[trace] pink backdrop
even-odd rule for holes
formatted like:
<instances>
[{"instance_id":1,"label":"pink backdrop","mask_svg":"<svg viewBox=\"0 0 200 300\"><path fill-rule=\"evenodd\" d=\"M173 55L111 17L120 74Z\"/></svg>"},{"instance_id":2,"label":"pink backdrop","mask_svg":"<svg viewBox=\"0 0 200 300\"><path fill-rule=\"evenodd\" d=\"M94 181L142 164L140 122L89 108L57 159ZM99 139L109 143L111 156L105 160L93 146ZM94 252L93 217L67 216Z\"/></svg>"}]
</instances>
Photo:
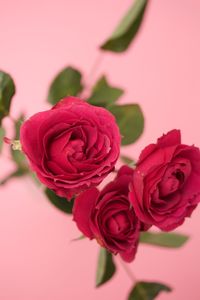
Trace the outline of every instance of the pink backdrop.
<instances>
[{"instance_id":1,"label":"pink backdrop","mask_svg":"<svg viewBox=\"0 0 200 300\"><path fill-rule=\"evenodd\" d=\"M40 191L29 178L14 180L0 190L0 300L45 300L112 299L123 300L132 284L117 260L119 270L113 281L95 291L94 282L98 247L96 243L85 240L71 243L71 239L78 237L79 233L71 219L50 205ZM107 74L111 82L126 89L122 102L140 102L146 117L146 128L144 134L137 144L124 148L122 152L137 157L141 148L172 128L181 128L184 142L200 144L199 130L200 64L199 56L200 50L200 0L153 0L151 4L140 35L129 51L124 55L105 54L101 65L93 80L101 73ZM22 109L28 116L47 107L45 100L49 83L57 71L69 64L77 67L84 71L87 77L98 55L98 46L111 32L120 18L132 2L131 0L103 0L99 1L89 0L54 0L48 1L0 0L0 68L11 73L16 81L17 91L12 108L12 116L17 116ZM136 259L130 266L137 278L142 279L164 281L175 288L172 294L163 294L157 299L164 300L200 300L199 280L200 276L199 254L200 250L200 206L178 231L189 234L191 238L187 245L180 250L170 250L141 246ZM0 159L1 177L9 172L13 167L8 158ZM3 153L7 157L6 148Z\"/></svg>"}]
</instances>

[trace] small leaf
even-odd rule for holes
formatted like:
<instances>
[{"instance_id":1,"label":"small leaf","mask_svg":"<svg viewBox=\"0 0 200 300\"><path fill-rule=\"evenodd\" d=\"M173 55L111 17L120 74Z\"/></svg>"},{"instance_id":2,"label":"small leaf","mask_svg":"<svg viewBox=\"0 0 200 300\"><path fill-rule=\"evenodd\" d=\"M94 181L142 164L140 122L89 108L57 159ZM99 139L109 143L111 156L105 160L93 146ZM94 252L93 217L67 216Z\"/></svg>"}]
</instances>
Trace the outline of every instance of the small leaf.
<instances>
[{"instance_id":1,"label":"small leaf","mask_svg":"<svg viewBox=\"0 0 200 300\"><path fill-rule=\"evenodd\" d=\"M135 0L133 4L130 8L127 13L121 21L120 23L109 39L101 46L101 49L116 52L122 52L128 49L129 46L135 37L142 23L143 17L147 6L148 0Z\"/></svg>"},{"instance_id":2,"label":"small leaf","mask_svg":"<svg viewBox=\"0 0 200 300\"><path fill-rule=\"evenodd\" d=\"M17 169L17 170L13 172L8 175L3 179L0 180L0 185L5 185L9 180L14 178L16 177L20 177L26 174L28 172L25 172L25 171L21 169Z\"/></svg>"},{"instance_id":3,"label":"small leaf","mask_svg":"<svg viewBox=\"0 0 200 300\"><path fill-rule=\"evenodd\" d=\"M89 103L93 105L99 106L106 107L111 104L117 101L119 97L123 94L123 90L119 88L110 86L105 76L104 76L100 78L94 87L92 91L92 95L91 96L88 100Z\"/></svg>"},{"instance_id":4,"label":"small leaf","mask_svg":"<svg viewBox=\"0 0 200 300\"><path fill-rule=\"evenodd\" d=\"M14 82L10 75L2 71L0 71L0 125L2 120L2 119L9 114L10 107L12 98L14 96L15 92L15 87Z\"/></svg>"},{"instance_id":5,"label":"small leaf","mask_svg":"<svg viewBox=\"0 0 200 300\"><path fill-rule=\"evenodd\" d=\"M127 156L123 155L120 156L120 157L123 163L127 164L128 165L135 165L135 161L131 158Z\"/></svg>"},{"instance_id":6,"label":"small leaf","mask_svg":"<svg viewBox=\"0 0 200 300\"><path fill-rule=\"evenodd\" d=\"M140 242L143 243L152 245L156 246L172 248L178 248L182 246L188 241L189 237L185 235L181 234L173 233L167 233L163 232L159 233L149 232L142 232L140 235Z\"/></svg>"},{"instance_id":7,"label":"small leaf","mask_svg":"<svg viewBox=\"0 0 200 300\"><path fill-rule=\"evenodd\" d=\"M101 248L100 251L98 260L98 264L96 276L96 287L98 287L102 285L108 281L112 278L116 271L116 267L113 261L112 254L108 252L105 248Z\"/></svg>"},{"instance_id":8,"label":"small leaf","mask_svg":"<svg viewBox=\"0 0 200 300\"><path fill-rule=\"evenodd\" d=\"M81 83L81 73L77 70L71 67L66 67L68 68L63 69L55 78L51 84L50 87L48 96L48 100L51 104L55 104L61 99L67 96L75 96L80 92L82 91L83 87Z\"/></svg>"},{"instance_id":9,"label":"small leaf","mask_svg":"<svg viewBox=\"0 0 200 300\"><path fill-rule=\"evenodd\" d=\"M85 237L86 236L82 235L77 238L72 239L73 243L75 241L79 241L85 239Z\"/></svg>"},{"instance_id":10,"label":"small leaf","mask_svg":"<svg viewBox=\"0 0 200 300\"><path fill-rule=\"evenodd\" d=\"M154 282L144 282L140 281L142 282L137 282L131 291L128 297L128 300L152 300L156 298L162 291L168 292L172 291L170 287L160 283Z\"/></svg>"},{"instance_id":11,"label":"small leaf","mask_svg":"<svg viewBox=\"0 0 200 300\"><path fill-rule=\"evenodd\" d=\"M51 190L47 188L45 189L45 193L48 199L52 204L60 210L68 214L72 214L72 210L74 201L73 199L69 201L66 198L60 197L57 195Z\"/></svg>"},{"instance_id":12,"label":"small leaf","mask_svg":"<svg viewBox=\"0 0 200 300\"><path fill-rule=\"evenodd\" d=\"M4 141L3 143L3 139L5 135L5 129L2 127L0 127L0 153L1 153Z\"/></svg>"},{"instance_id":13,"label":"small leaf","mask_svg":"<svg viewBox=\"0 0 200 300\"><path fill-rule=\"evenodd\" d=\"M141 110L139 105L137 104L127 104L125 105L115 105L108 107L112 114L113 113L116 118L122 137L122 145L128 145L133 143L139 138L143 131L144 127L144 118Z\"/></svg>"},{"instance_id":14,"label":"small leaf","mask_svg":"<svg viewBox=\"0 0 200 300\"><path fill-rule=\"evenodd\" d=\"M17 165L18 169L24 171L24 174L29 171L29 169L27 161L25 156L22 151L17 150L13 150L13 148L11 148L11 154L13 159ZM25 119L24 115L21 115L15 122L15 133L14 140L19 140L20 138L20 128Z\"/></svg>"}]
</instances>

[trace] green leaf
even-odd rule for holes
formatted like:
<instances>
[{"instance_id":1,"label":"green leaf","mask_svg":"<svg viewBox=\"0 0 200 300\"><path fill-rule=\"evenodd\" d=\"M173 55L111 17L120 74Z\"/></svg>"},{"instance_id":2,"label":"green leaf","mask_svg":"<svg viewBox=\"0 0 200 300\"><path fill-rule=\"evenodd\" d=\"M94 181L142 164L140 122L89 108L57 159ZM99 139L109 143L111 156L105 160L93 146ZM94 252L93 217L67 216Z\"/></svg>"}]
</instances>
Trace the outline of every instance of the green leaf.
<instances>
[{"instance_id":1,"label":"green leaf","mask_svg":"<svg viewBox=\"0 0 200 300\"><path fill-rule=\"evenodd\" d=\"M0 127L0 153L1 153L3 145L3 139L5 135L5 129L2 127Z\"/></svg>"},{"instance_id":2,"label":"green leaf","mask_svg":"<svg viewBox=\"0 0 200 300\"><path fill-rule=\"evenodd\" d=\"M55 104L61 99L67 96L75 96L80 92L82 91L83 87L81 83L81 73L77 70L71 67L66 67L68 68L63 69L55 78L51 84L50 87L48 96L48 100L51 104Z\"/></svg>"},{"instance_id":3,"label":"green leaf","mask_svg":"<svg viewBox=\"0 0 200 300\"><path fill-rule=\"evenodd\" d=\"M10 107L12 98L14 96L15 92L15 87L14 82L10 75L2 71L0 71L0 125L2 120L2 119L9 114Z\"/></svg>"},{"instance_id":4,"label":"green leaf","mask_svg":"<svg viewBox=\"0 0 200 300\"><path fill-rule=\"evenodd\" d=\"M82 235L77 238L72 239L73 243L75 241L79 241L85 239L85 237L86 236Z\"/></svg>"},{"instance_id":5,"label":"green leaf","mask_svg":"<svg viewBox=\"0 0 200 300\"><path fill-rule=\"evenodd\" d=\"M0 185L5 185L9 180L14 178L16 177L20 177L26 174L28 172L25 172L25 171L21 169L18 169L8 175L3 179L0 180Z\"/></svg>"},{"instance_id":6,"label":"green leaf","mask_svg":"<svg viewBox=\"0 0 200 300\"><path fill-rule=\"evenodd\" d=\"M135 0L133 4L128 11L109 39L101 46L101 49L116 52L122 52L128 49L129 46L133 40L135 38L142 23L143 17L147 6L148 0Z\"/></svg>"},{"instance_id":7,"label":"green leaf","mask_svg":"<svg viewBox=\"0 0 200 300\"><path fill-rule=\"evenodd\" d=\"M128 297L128 300L152 300L156 298L162 291L168 292L172 291L170 287L160 283L154 282L142 282L142 281L136 283L130 293Z\"/></svg>"},{"instance_id":8,"label":"green leaf","mask_svg":"<svg viewBox=\"0 0 200 300\"><path fill-rule=\"evenodd\" d=\"M106 107L111 104L112 104L117 101L119 97L123 94L123 90L119 88L110 86L105 76L104 76L100 78L94 87L92 91L92 94L88 100L89 103L93 105L99 106Z\"/></svg>"},{"instance_id":9,"label":"green leaf","mask_svg":"<svg viewBox=\"0 0 200 300\"><path fill-rule=\"evenodd\" d=\"M163 232L159 233L149 232L142 232L140 235L140 242L143 243L152 245L156 246L172 248L178 248L182 246L188 241L189 237L185 235L181 234L173 233L167 233Z\"/></svg>"},{"instance_id":10,"label":"green leaf","mask_svg":"<svg viewBox=\"0 0 200 300\"><path fill-rule=\"evenodd\" d=\"M135 161L131 158L127 156L123 155L120 156L120 157L123 163L127 164L128 165L135 165Z\"/></svg>"},{"instance_id":11,"label":"green leaf","mask_svg":"<svg viewBox=\"0 0 200 300\"><path fill-rule=\"evenodd\" d=\"M21 169L19 170L24 171L24 174L28 172L29 170L28 164L25 156L22 151L17 150L13 150L11 147L11 154L14 161L17 165L18 169ZM15 133L14 140L19 140L20 138L20 128L25 119L24 115L21 115L15 122Z\"/></svg>"},{"instance_id":12,"label":"green leaf","mask_svg":"<svg viewBox=\"0 0 200 300\"><path fill-rule=\"evenodd\" d=\"M101 248L100 251L98 261L97 271L96 276L96 287L98 287L102 285L108 281L112 278L116 271L116 267L113 261L112 254L108 252L105 248Z\"/></svg>"},{"instance_id":13,"label":"green leaf","mask_svg":"<svg viewBox=\"0 0 200 300\"><path fill-rule=\"evenodd\" d=\"M116 118L122 137L122 145L128 145L133 143L139 138L143 131L144 127L144 118L141 110L139 105L137 104L128 104L124 105L114 105L108 108L113 113Z\"/></svg>"},{"instance_id":14,"label":"green leaf","mask_svg":"<svg viewBox=\"0 0 200 300\"><path fill-rule=\"evenodd\" d=\"M73 199L69 201L66 200L68 199L61 197L60 197L57 195L51 190L47 188L45 189L45 193L49 201L56 207L60 210L68 214L72 214L72 212L74 201Z\"/></svg>"}]
</instances>

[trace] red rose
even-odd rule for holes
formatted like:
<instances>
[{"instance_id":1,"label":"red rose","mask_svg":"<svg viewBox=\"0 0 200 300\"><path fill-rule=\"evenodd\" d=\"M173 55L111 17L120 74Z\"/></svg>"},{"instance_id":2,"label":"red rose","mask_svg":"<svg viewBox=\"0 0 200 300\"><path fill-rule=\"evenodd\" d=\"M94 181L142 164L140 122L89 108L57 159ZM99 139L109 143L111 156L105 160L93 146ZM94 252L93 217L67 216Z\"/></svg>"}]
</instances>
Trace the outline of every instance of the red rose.
<instances>
[{"instance_id":1,"label":"red rose","mask_svg":"<svg viewBox=\"0 0 200 300\"><path fill-rule=\"evenodd\" d=\"M67 97L59 102L54 108L47 111L37 113L24 123L21 128L20 137L22 148L29 160L32 168L37 174L38 178L49 188L55 191L59 196L70 197L74 194L93 186L98 185L113 169L119 155L120 147L120 135L118 127L112 114L103 108L93 106L80 99L73 97Z\"/></svg>"},{"instance_id":2,"label":"red rose","mask_svg":"<svg viewBox=\"0 0 200 300\"><path fill-rule=\"evenodd\" d=\"M141 221L151 225L155 225L161 229L167 231L173 230L184 222L185 217L189 217L199 201L200 201L200 153L199 149L193 146L188 146L181 143L180 131L176 130L169 131L169 133L158 139L157 144L152 144L146 147L141 154L133 176L133 180L131 185L130 200L138 217Z\"/></svg>"},{"instance_id":3,"label":"red rose","mask_svg":"<svg viewBox=\"0 0 200 300\"><path fill-rule=\"evenodd\" d=\"M100 192L95 188L85 191L76 198L73 210L74 220L77 224L78 228L83 232L83 234L91 239L95 238L99 244L115 254L119 253L124 260L129 262L133 260L136 254L139 236L140 224L128 199L129 188L128 187L132 178L133 170L128 167L124 166L120 170L115 180L109 184Z\"/></svg>"}]
</instances>

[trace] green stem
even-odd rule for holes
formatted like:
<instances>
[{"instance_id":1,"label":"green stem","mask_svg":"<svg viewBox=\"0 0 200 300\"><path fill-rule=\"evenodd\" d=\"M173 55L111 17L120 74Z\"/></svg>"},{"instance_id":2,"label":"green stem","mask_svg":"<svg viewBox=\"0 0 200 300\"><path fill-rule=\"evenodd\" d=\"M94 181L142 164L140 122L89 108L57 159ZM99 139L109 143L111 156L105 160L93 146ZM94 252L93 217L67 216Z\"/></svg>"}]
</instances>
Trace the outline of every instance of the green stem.
<instances>
[{"instance_id":1,"label":"green stem","mask_svg":"<svg viewBox=\"0 0 200 300\"><path fill-rule=\"evenodd\" d=\"M105 56L104 52L101 51L98 55L95 60L87 77L85 78L84 83L85 87L83 91L80 95L80 97L85 98L87 98L88 97L93 84L93 81L97 71L99 68L103 60L104 54Z\"/></svg>"},{"instance_id":2,"label":"green stem","mask_svg":"<svg viewBox=\"0 0 200 300\"><path fill-rule=\"evenodd\" d=\"M121 259L120 260L121 264L126 273L131 280L131 282L134 282L139 294L140 294L141 298L141 300L146 300L148 299L146 293L146 292L141 285L140 285L135 276L132 272L131 270L125 262ZM136 285L137 283L137 287Z\"/></svg>"},{"instance_id":3,"label":"green stem","mask_svg":"<svg viewBox=\"0 0 200 300\"><path fill-rule=\"evenodd\" d=\"M126 273L131 280L132 281L137 282L137 279L136 278L130 269L127 265L121 258L120 260L121 264Z\"/></svg>"}]
</instances>

